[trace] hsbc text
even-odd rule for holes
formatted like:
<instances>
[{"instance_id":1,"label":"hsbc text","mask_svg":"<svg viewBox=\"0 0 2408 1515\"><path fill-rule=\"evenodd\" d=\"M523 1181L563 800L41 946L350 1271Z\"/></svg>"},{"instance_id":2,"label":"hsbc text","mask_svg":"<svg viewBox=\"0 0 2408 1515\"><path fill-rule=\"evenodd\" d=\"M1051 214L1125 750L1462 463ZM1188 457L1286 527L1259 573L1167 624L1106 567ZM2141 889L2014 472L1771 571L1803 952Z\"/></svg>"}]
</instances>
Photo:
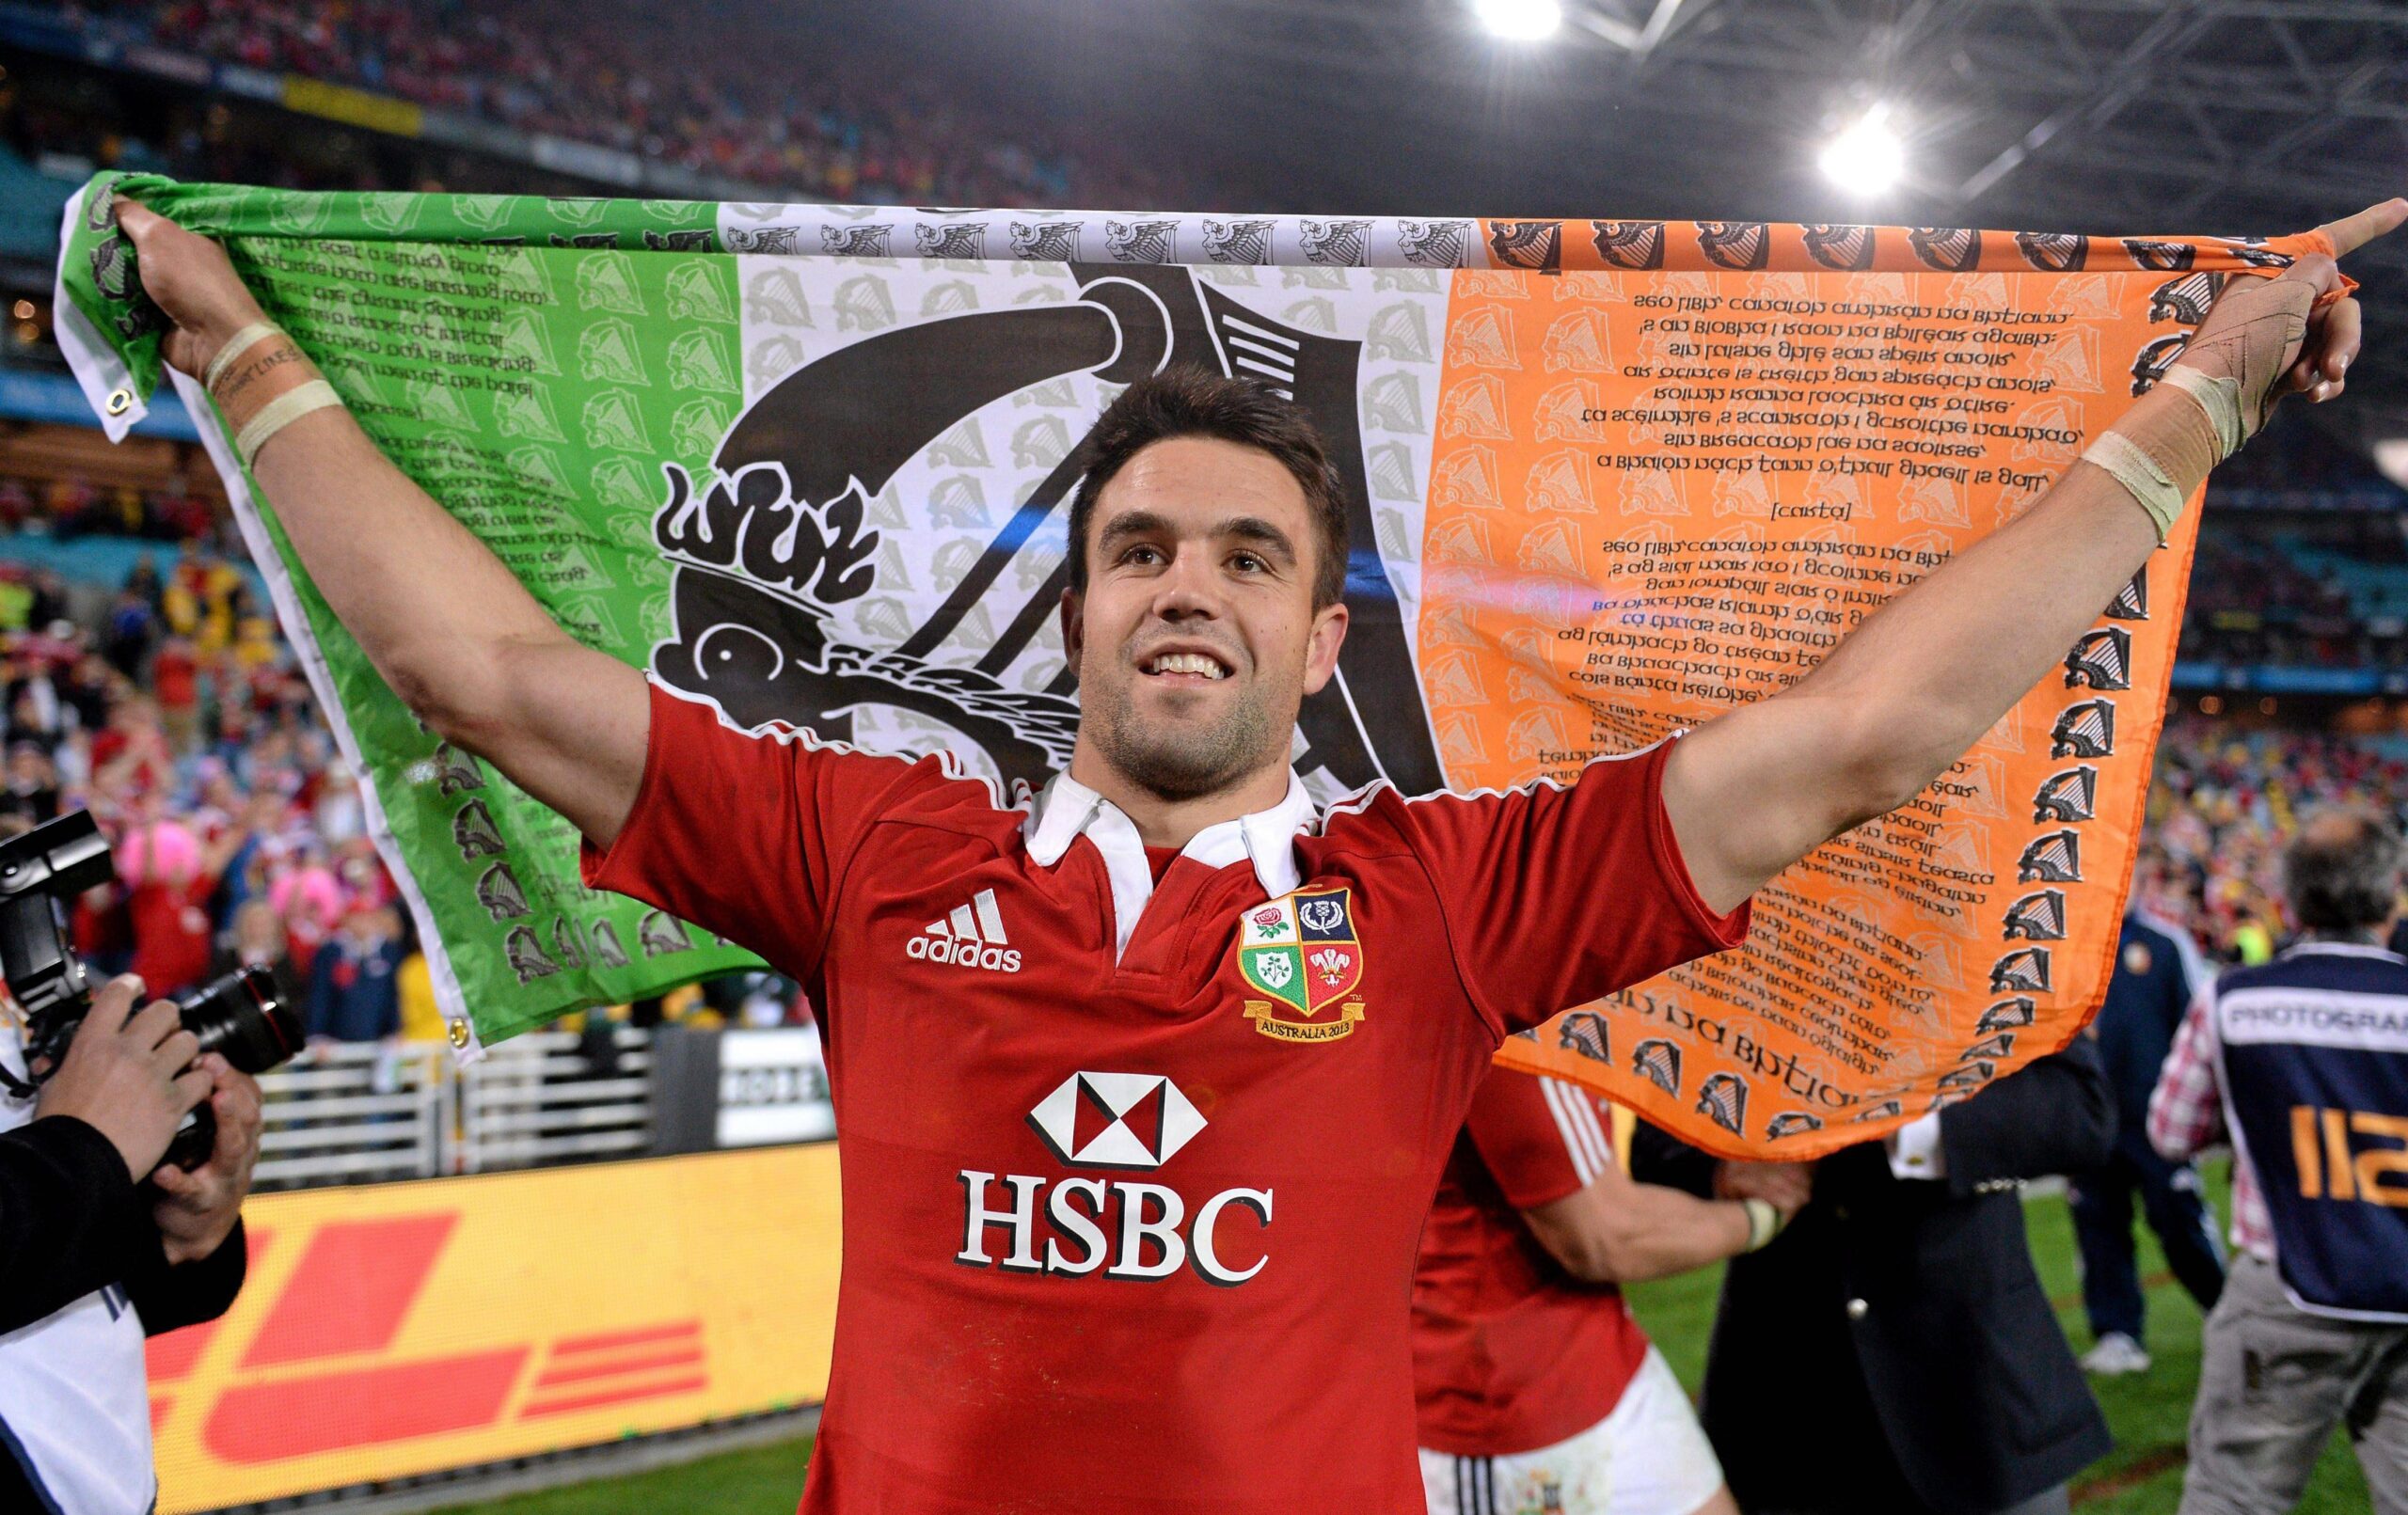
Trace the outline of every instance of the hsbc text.
<instances>
[{"instance_id":1,"label":"hsbc text","mask_svg":"<svg viewBox=\"0 0 2408 1515\"><path fill-rule=\"evenodd\" d=\"M1262 1271L1268 1254L1244 1258L1223 1258L1215 1231L1226 1211L1244 1210L1264 1229L1273 1219L1273 1191L1237 1187L1215 1194L1188 1217L1184 1198L1174 1189L1151 1183L1075 1177L1058 1179L963 1170L958 1176L965 1193L964 1243L954 1260L965 1266L1073 1277L1101 1271L1106 1277L1139 1280L1164 1279L1186 1266L1212 1286L1241 1286Z\"/></svg>"}]
</instances>

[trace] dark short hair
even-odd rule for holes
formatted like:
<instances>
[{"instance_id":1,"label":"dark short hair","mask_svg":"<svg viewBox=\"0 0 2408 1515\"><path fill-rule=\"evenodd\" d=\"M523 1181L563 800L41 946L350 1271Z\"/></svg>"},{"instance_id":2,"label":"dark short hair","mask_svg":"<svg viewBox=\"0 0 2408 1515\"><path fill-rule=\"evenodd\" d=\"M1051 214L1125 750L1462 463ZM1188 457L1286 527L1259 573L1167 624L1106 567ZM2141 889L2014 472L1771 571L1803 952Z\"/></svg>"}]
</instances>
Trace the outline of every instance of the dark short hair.
<instances>
[{"instance_id":1,"label":"dark short hair","mask_svg":"<svg viewBox=\"0 0 2408 1515\"><path fill-rule=\"evenodd\" d=\"M2300 927L2310 932L2356 932L2384 923L2397 906L2402 885L2403 844L2400 827L2384 816L2361 805L2336 805L2310 813L2287 848L2283 860L2284 890Z\"/></svg>"},{"instance_id":2,"label":"dark short hair","mask_svg":"<svg viewBox=\"0 0 2408 1515\"><path fill-rule=\"evenodd\" d=\"M1280 462L1304 492L1314 527L1313 604L1316 610L1339 601L1344 592L1349 549L1346 501L1318 430L1304 408L1257 379L1223 376L1196 367L1175 367L1134 382L1105 409L1087 438L1091 455L1074 494L1069 518L1069 587L1084 593L1088 578L1085 550L1095 505L1106 484L1144 448L1160 441L1189 436L1217 439L1255 449Z\"/></svg>"}]
</instances>

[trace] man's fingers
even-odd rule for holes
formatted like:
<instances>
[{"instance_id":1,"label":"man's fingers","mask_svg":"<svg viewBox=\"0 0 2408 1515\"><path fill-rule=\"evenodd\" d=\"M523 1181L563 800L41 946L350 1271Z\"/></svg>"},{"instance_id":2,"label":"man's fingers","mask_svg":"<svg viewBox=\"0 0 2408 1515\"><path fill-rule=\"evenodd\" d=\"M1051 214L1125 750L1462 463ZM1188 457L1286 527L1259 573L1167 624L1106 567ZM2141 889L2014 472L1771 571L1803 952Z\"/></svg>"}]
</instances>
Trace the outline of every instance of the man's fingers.
<instances>
[{"instance_id":1,"label":"man's fingers","mask_svg":"<svg viewBox=\"0 0 2408 1515\"><path fill-rule=\"evenodd\" d=\"M203 1060L204 1067L214 1062L221 1071L216 1072L213 1104L227 1126L257 1124L261 1112L261 1097L258 1083L251 1076L230 1069L215 1053Z\"/></svg>"},{"instance_id":2,"label":"man's fingers","mask_svg":"<svg viewBox=\"0 0 2408 1515\"><path fill-rule=\"evenodd\" d=\"M2311 330L2311 345L2321 348L2317 366L2323 378L2339 381L2359 351L2362 339L2362 309L2356 299L2342 299L2323 312L2320 328Z\"/></svg>"},{"instance_id":3,"label":"man's fingers","mask_svg":"<svg viewBox=\"0 0 2408 1515\"><path fill-rule=\"evenodd\" d=\"M2408 198L2396 197L2316 229L2333 243L2336 257L2346 255L2378 237L2387 234L2408 222Z\"/></svg>"},{"instance_id":4,"label":"man's fingers","mask_svg":"<svg viewBox=\"0 0 2408 1515\"><path fill-rule=\"evenodd\" d=\"M139 203L120 197L113 202L119 228L139 248L144 242L166 219Z\"/></svg>"},{"instance_id":5,"label":"man's fingers","mask_svg":"<svg viewBox=\"0 0 2408 1515\"><path fill-rule=\"evenodd\" d=\"M164 1193L180 1197L198 1190L202 1181L196 1174L164 1163L150 1175L152 1184Z\"/></svg>"},{"instance_id":6,"label":"man's fingers","mask_svg":"<svg viewBox=\"0 0 2408 1515\"><path fill-rule=\"evenodd\" d=\"M146 986L138 976L128 973L115 977L95 993L92 1008L87 1018L87 1024L96 1023L102 1030L122 1030Z\"/></svg>"},{"instance_id":7,"label":"man's fingers","mask_svg":"<svg viewBox=\"0 0 2408 1515\"><path fill-rule=\"evenodd\" d=\"M211 1085L207 1075L194 1068L182 1074L173 1081L173 1087L183 1109L187 1111L203 1103L207 1098Z\"/></svg>"},{"instance_id":8,"label":"man's fingers","mask_svg":"<svg viewBox=\"0 0 2408 1515\"><path fill-rule=\"evenodd\" d=\"M205 1081L210 1080L207 1072L194 1065L200 1050L198 1036L179 1026L176 1032L163 1040L155 1049L155 1055L162 1065L182 1072L197 1072ZM210 1087L214 1087L214 1081L210 1081Z\"/></svg>"},{"instance_id":9,"label":"man's fingers","mask_svg":"<svg viewBox=\"0 0 2408 1515\"><path fill-rule=\"evenodd\" d=\"M2317 300L2342 287L2342 277L2334 260L2320 254L2310 254L2298 259L2278 277L2281 281L2306 284Z\"/></svg>"},{"instance_id":10,"label":"man's fingers","mask_svg":"<svg viewBox=\"0 0 2408 1515\"><path fill-rule=\"evenodd\" d=\"M172 1002L161 1000L153 1002L128 1018L123 1027L125 1034L136 1039L138 1045L146 1050L152 1049L182 1030L181 1016Z\"/></svg>"}]
</instances>

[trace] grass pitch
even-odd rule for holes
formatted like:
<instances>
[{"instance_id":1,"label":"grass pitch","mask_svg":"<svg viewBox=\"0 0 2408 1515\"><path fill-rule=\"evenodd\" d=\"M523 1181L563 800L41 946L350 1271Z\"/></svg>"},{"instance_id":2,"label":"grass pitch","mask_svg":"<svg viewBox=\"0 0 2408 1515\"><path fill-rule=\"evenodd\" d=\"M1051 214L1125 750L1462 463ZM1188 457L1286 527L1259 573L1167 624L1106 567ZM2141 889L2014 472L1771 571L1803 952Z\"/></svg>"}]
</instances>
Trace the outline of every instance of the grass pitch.
<instances>
[{"instance_id":1,"label":"grass pitch","mask_svg":"<svg viewBox=\"0 0 2408 1515\"><path fill-rule=\"evenodd\" d=\"M2072 1504L2086 1515L2171 1515L2178 1506L2183 1472L2185 1433L2200 1356L2200 1314L2167 1273L2153 1239L2143 1230L2140 1255L2148 1304L2147 1347L2156 1363L2146 1376L2092 1381L2116 1439L2116 1448L2076 1478ZM681 1466L453 1508L445 1515L616 1515L642 1510L707 1511L714 1515L787 1515L796 1507L811 1445L805 1439L710 1457ZM1719 1267L1633 1288L1633 1307L1685 1383L1694 1391L1702 1375L1720 1275ZM2038 1273L2077 1350L2088 1347L2069 1213L2062 1198L2045 1196L2027 1205L2026 1214ZM2365 1483L2343 1437L2336 1433L2298 1509L2304 1515L2360 1515L2371 1507ZM2208 1176L2218 1214L2228 1214L2227 1175L2220 1163Z\"/></svg>"}]
</instances>

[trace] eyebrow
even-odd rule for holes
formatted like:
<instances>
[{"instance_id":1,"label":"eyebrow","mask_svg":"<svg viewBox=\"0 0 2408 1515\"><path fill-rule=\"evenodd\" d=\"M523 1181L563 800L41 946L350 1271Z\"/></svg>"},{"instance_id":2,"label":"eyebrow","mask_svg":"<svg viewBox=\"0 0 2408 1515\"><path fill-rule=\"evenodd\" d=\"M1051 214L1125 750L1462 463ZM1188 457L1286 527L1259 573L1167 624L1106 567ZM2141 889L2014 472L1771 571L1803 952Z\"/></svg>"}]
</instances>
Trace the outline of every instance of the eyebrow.
<instances>
[{"instance_id":1,"label":"eyebrow","mask_svg":"<svg viewBox=\"0 0 2408 1515\"><path fill-rule=\"evenodd\" d=\"M1294 544L1287 534L1270 522L1255 516L1238 516L1223 519L1214 529L1214 536L1247 541L1265 547L1291 563L1296 560Z\"/></svg>"},{"instance_id":2,"label":"eyebrow","mask_svg":"<svg viewBox=\"0 0 2408 1515\"><path fill-rule=\"evenodd\" d=\"M1232 538L1260 545L1291 564L1298 558L1291 536L1272 523L1258 516L1243 515L1225 518L1214 525L1210 534L1217 538ZM1117 545L1129 540L1149 536L1173 536L1178 533L1167 517L1153 511L1134 510L1115 514L1104 526L1097 538L1099 555L1107 555Z\"/></svg>"}]
</instances>

